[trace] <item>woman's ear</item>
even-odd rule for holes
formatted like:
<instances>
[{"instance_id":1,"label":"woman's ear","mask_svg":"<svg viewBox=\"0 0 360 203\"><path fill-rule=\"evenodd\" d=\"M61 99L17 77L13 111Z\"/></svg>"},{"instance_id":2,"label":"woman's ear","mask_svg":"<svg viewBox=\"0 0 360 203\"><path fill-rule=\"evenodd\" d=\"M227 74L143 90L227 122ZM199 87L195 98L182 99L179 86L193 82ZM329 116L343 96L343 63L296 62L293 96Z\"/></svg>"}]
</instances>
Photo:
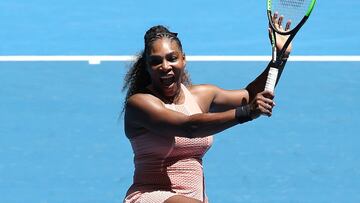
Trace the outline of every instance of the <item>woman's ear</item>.
<instances>
[{"instance_id":1,"label":"woman's ear","mask_svg":"<svg viewBox=\"0 0 360 203\"><path fill-rule=\"evenodd\" d=\"M184 68L186 65L186 56L184 52L182 55L184 63Z\"/></svg>"}]
</instances>

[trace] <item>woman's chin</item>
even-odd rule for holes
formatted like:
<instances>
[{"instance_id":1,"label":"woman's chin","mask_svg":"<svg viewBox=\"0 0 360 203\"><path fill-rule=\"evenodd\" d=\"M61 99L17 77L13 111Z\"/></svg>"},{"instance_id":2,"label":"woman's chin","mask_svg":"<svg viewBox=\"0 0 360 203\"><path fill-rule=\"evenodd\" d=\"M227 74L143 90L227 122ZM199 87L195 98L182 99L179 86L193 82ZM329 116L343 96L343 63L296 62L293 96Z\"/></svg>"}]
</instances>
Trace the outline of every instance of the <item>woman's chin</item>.
<instances>
[{"instance_id":1,"label":"woman's chin","mask_svg":"<svg viewBox=\"0 0 360 203\"><path fill-rule=\"evenodd\" d=\"M173 84L167 85L162 87L163 93L165 97L172 97L176 96L177 92L178 94L178 88L181 86L176 84L177 83L171 83Z\"/></svg>"}]
</instances>

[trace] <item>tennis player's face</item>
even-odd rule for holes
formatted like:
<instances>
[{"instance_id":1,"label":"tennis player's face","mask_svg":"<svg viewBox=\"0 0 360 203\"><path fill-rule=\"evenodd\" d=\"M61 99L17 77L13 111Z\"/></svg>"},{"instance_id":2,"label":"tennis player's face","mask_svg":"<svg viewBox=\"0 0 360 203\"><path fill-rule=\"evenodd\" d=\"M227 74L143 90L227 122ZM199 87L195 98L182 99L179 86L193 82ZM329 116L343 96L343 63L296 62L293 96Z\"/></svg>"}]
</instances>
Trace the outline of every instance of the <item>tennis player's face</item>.
<instances>
[{"instance_id":1,"label":"tennis player's face","mask_svg":"<svg viewBox=\"0 0 360 203\"><path fill-rule=\"evenodd\" d=\"M148 71L150 75L152 81L152 85L155 90L163 96L169 98L175 97L179 93L181 81L181 79L184 73L185 61L185 56L179 48L178 44L173 40L166 38L161 38L154 41L149 53L148 60Z\"/></svg>"}]
</instances>

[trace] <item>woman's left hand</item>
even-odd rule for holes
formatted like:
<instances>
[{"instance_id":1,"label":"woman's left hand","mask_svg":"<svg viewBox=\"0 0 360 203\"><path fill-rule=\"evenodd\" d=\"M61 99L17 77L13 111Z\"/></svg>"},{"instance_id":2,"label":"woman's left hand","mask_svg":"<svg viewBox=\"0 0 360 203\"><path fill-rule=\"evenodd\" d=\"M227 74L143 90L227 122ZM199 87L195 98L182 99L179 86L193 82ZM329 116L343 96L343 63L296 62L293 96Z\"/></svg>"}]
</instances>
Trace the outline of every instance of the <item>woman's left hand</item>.
<instances>
[{"instance_id":1,"label":"woman's left hand","mask_svg":"<svg viewBox=\"0 0 360 203\"><path fill-rule=\"evenodd\" d=\"M285 27L285 29L282 25L284 17L283 15L279 16L279 14L277 12L273 14L272 20L274 23L274 25L278 30L283 31L287 31L289 30L291 25L291 21L286 22ZM289 36L290 35L281 35L276 33L275 35L276 39L276 45L277 53L280 53L280 51L283 47L287 40ZM283 58L287 58L292 50L292 43L290 43L285 52ZM272 37L273 33L271 28L269 28L269 35L271 41Z\"/></svg>"},{"instance_id":2,"label":"woman's left hand","mask_svg":"<svg viewBox=\"0 0 360 203\"><path fill-rule=\"evenodd\" d=\"M274 95L272 92L268 91L264 91L257 93L254 99L250 103L250 115L252 119L258 118L261 115L265 115L269 117L272 115L272 109L275 105L274 100L273 102Z\"/></svg>"}]
</instances>

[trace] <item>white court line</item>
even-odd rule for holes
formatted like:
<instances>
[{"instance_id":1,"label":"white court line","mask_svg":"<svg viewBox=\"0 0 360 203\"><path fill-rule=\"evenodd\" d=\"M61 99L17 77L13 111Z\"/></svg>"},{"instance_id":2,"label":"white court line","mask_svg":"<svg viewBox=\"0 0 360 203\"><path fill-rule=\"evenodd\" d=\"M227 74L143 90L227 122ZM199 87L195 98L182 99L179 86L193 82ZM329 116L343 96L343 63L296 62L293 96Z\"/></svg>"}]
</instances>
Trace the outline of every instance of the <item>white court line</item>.
<instances>
[{"instance_id":1,"label":"white court line","mask_svg":"<svg viewBox=\"0 0 360 203\"><path fill-rule=\"evenodd\" d=\"M35 62L66 61L86 61L91 64L100 64L101 62L112 61L131 61L135 60L136 56L132 55L106 55L102 56L98 55L90 56L83 55L85 56L68 56L64 55L44 56L36 55L34 56L0 56L0 62ZM268 61L272 58L269 56L258 56L254 55L250 56L230 55L191 55L186 57L188 61ZM360 62L360 55L320 55L318 56L290 56L288 61L302 61L317 62L315 61L324 62Z\"/></svg>"}]
</instances>

